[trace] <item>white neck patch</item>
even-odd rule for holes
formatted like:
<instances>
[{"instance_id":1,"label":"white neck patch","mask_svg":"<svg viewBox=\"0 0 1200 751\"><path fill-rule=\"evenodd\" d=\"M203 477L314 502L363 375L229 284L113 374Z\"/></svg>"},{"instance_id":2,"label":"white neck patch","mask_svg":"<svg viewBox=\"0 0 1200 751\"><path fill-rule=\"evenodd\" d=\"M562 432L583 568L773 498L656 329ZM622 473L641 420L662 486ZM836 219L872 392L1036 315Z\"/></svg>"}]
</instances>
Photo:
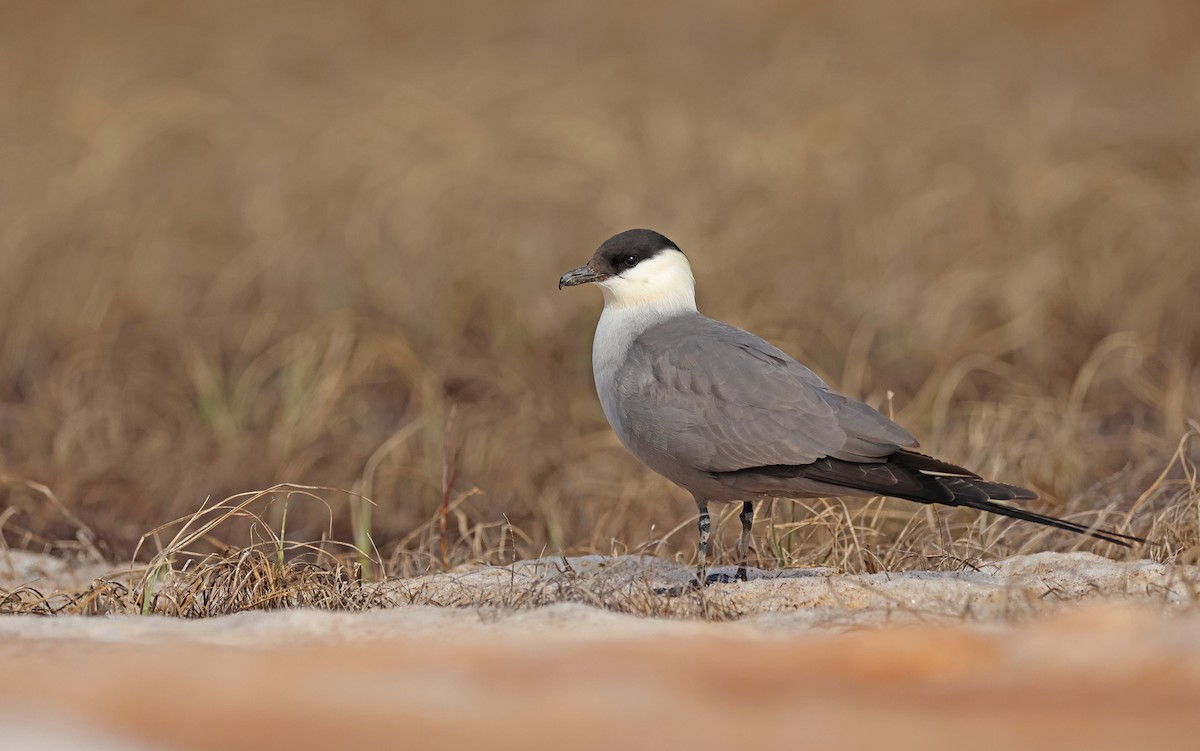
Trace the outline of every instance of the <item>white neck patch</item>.
<instances>
[{"instance_id":1,"label":"white neck patch","mask_svg":"<svg viewBox=\"0 0 1200 751\"><path fill-rule=\"evenodd\" d=\"M623 309L636 308L666 312L696 310L695 295L695 282L689 263L683 253L673 248L662 251L632 268L598 283L603 292L606 309L613 308Z\"/></svg>"}]
</instances>

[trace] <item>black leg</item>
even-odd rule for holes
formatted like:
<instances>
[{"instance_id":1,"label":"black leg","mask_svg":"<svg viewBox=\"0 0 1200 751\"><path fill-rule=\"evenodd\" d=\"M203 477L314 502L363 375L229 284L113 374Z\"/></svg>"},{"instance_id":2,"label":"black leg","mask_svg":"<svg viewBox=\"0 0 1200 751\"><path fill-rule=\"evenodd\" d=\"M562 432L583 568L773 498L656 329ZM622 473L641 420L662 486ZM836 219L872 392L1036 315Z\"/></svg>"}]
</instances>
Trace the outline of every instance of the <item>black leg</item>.
<instances>
[{"instance_id":1,"label":"black leg","mask_svg":"<svg viewBox=\"0 0 1200 751\"><path fill-rule=\"evenodd\" d=\"M739 545L740 561L736 576L739 581L747 581L746 565L748 557L754 514L754 507L752 502L744 501L739 517L742 525L742 531Z\"/></svg>"}]
</instances>

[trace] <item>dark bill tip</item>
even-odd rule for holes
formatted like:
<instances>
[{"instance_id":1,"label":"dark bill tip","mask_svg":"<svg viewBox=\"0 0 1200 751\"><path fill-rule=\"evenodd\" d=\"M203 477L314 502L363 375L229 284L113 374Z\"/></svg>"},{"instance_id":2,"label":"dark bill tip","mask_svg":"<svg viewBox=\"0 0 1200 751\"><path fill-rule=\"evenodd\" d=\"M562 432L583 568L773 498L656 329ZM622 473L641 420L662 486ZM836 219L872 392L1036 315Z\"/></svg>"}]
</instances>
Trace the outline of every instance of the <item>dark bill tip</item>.
<instances>
[{"instance_id":1,"label":"dark bill tip","mask_svg":"<svg viewBox=\"0 0 1200 751\"><path fill-rule=\"evenodd\" d=\"M575 286L600 281L607 277L605 275L596 273L589 267L585 265L567 272L560 277L559 286L560 290L565 287Z\"/></svg>"}]
</instances>

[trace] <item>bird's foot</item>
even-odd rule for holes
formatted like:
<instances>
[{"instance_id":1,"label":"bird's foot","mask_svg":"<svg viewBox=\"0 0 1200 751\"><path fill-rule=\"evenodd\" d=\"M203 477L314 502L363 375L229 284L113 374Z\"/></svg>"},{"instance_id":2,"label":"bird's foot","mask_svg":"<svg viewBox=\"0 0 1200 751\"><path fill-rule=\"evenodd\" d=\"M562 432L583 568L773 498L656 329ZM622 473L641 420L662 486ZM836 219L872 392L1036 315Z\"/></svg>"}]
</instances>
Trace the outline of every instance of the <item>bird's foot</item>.
<instances>
[{"instance_id":1,"label":"bird's foot","mask_svg":"<svg viewBox=\"0 0 1200 751\"><path fill-rule=\"evenodd\" d=\"M732 583L736 581L748 581L748 576L747 569L741 565L733 576L724 573L720 574L711 574L706 577L706 586L716 583Z\"/></svg>"},{"instance_id":2,"label":"bird's foot","mask_svg":"<svg viewBox=\"0 0 1200 751\"><path fill-rule=\"evenodd\" d=\"M714 584L725 584L732 583L736 581L744 579L744 577L738 576L731 576L725 573L714 573L707 576L705 580L705 586L710 586Z\"/></svg>"},{"instance_id":3,"label":"bird's foot","mask_svg":"<svg viewBox=\"0 0 1200 751\"><path fill-rule=\"evenodd\" d=\"M702 588L698 579L692 579L683 584L675 585L667 587L655 587L653 592L657 595L669 597L679 597L687 593L697 591Z\"/></svg>"},{"instance_id":4,"label":"bird's foot","mask_svg":"<svg viewBox=\"0 0 1200 751\"><path fill-rule=\"evenodd\" d=\"M669 587L656 587L654 591L656 595L663 595L671 597L677 597L689 592L693 592L715 584L726 584L748 580L747 572L744 567L740 567L734 575L723 573L715 573L707 574L703 579L703 586L699 576L690 580L686 584L676 585Z\"/></svg>"}]
</instances>

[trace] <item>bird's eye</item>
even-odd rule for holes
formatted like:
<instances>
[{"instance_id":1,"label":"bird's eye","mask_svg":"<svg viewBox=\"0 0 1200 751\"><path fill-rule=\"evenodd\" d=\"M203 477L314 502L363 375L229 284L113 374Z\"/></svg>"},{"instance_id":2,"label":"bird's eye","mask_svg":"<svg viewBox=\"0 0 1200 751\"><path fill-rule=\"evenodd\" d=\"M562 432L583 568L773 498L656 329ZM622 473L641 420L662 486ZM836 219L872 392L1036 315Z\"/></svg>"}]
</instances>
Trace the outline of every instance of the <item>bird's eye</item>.
<instances>
[{"instance_id":1,"label":"bird's eye","mask_svg":"<svg viewBox=\"0 0 1200 751\"><path fill-rule=\"evenodd\" d=\"M627 268L632 268L636 266L639 261L639 257L632 255L630 255L625 257L622 261L623 265Z\"/></svg>"}]
</instances>

